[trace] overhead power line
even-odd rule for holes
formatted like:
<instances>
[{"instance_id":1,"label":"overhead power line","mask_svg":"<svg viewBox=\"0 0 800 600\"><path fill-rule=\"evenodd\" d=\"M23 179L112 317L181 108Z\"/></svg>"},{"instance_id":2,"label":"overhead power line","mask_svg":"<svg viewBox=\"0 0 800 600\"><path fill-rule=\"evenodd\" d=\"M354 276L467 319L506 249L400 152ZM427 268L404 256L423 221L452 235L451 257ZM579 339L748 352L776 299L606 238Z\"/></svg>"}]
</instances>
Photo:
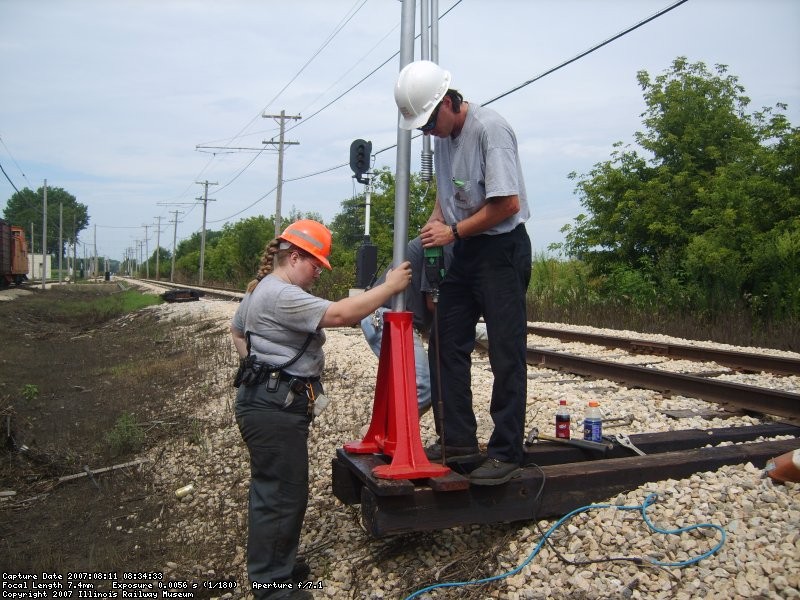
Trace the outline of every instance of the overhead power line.
<instances>
[{"instance_id":1,"label":"overhead power line","mask_svg":"<svg viewBox=\"0 0 800 600\"><path fill-rule=\"evenodd\" d=\"M678 0L678 1L634 25L622 31L566 61L507 91L483 103L482 106L488 105L527 86L532 83L574 62L592 53L606 45L622 37L679 6L689 0Z\"/></svg>"},{"instance_id":2,"label":"overhead power line","mask_svg":"<svg viewBox=\"0 0 800 600\"><path fill-rule=\"evenodd\" d=\"M521 89L598 50L603 47L669 12L689 0L678 0L671 5L627 28L571 58L518 85L483 103L483 107L490 104ZM292 127L287 128L287 132L299 126L329 107L369 78L400 53L397 52L380 64L367 75L333 100ZM346 167L350 164L346 162L334 166L296 177L285 179L284 182L292 182L310 178ZM225 218L208 222L215 223L226 221L245 212L260 202L276 190L277 186L245 208ZM373 152L374 156L395 148L397 144L392 144ZM238 178L255 160L260 155L260 151L234 178ZM438 18L440 19L445 16L463 0L459 0ZM225 184L223 188L233 182L233 180ZM423 134L419 134L413 137L418 137Z\"/></svg>"},{"instance_id":3,"label":"overhead power line","mask_svg":"<svg viewBox=\"0 0 800 600\"><path fill-rule=\"evenodd\" d=\"M689 0L678 0L678 1L641 21L636 24L593 46L572 58L565 61L551 68L529 80L481 104L483 106L490 104L523 88L592 53L610 43L637 29L683 4ZM350 163L346 163L323 170L286 180L289 181L295 181L304 179L341 168L348 165ZM373 152L373 155L377 155L397 147L395 143ZM421 133L414 136L414 138L419 137Z\"/></svg>"},{"instance_id":4,"label":"overhead power line","mask_svg":"<svg viewBox=\"0 0 800 600\"><path fill-rule=\"evenodd\" d=\"M0 169L8 181L15 190L18 194L20 192L14 183L10 178L3 167L1 163L0 164Z\"/></svg>"},{"instance_id":5,"label":"overhead power line","mask_svg":"<svg viewBox=\"0 0 800 600\"><path fill-rule=\"evenodd\" d=\"M230 142L241 137L244 131L263 114L267 112L268 109L283 93L303 72L313 61L333 40L344 27L361 9L365 5L367 0L357 0L355 4L362 3L356 8L353 6L334 29L306 62L291 78L272 99L268 101L261 111L243 126L238 133L227 140Z\"/></svg>"}]
</instances>

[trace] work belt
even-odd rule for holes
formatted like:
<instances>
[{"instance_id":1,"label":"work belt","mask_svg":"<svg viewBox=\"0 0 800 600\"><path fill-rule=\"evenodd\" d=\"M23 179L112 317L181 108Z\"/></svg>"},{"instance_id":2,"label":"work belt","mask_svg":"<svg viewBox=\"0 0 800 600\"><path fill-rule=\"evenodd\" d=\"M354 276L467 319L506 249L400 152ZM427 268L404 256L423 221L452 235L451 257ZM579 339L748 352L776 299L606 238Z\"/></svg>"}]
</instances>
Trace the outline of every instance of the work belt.
<instances>
[{"instance_id":1,"label":"work belt","mask_svg":"<svg viewBox=\"0 0 800 600\"><path fill-rule=\"evenodd\" d=\"M276 366L254 360L252 355L241 361L233 383L234 387L256 385L268 382L276 388L280 382L290 382L294 379L306 384L319 381L320 377L298 377L285 372Z\"/></svg>"}]
</instances>

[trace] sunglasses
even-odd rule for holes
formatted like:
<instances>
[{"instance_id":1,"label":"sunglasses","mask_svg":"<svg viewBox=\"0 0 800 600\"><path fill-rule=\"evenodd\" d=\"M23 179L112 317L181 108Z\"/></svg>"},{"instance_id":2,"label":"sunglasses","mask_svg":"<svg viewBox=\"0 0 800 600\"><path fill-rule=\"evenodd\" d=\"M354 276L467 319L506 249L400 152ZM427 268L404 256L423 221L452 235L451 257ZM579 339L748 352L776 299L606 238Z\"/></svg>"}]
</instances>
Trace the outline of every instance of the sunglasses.
<instances>
[{"instance_id":1,"label":"sunglasses","mask_svg":"<svg viewBox=\"0 0 800 600\"><path fill-rule=\"evenodd\" d=\"M438 117L438 113L442 103L440 102L435 108L426 124L418 128L418 130L424 133L431 132L436 126L436 122Z\"/></svg>"},{"instance_id":2,"label":"sunglasses","mask_svg":"<svg viewBox=\"0 0 800 600\"><path fill-rule=\"evenodd\" d=\"M301 259L311 264L314 270L315 275L319 275L323 272L323 267L319 263L313 256L305 252L300 251L296 251L297 256Z\"/></svg>"}]
</instances>

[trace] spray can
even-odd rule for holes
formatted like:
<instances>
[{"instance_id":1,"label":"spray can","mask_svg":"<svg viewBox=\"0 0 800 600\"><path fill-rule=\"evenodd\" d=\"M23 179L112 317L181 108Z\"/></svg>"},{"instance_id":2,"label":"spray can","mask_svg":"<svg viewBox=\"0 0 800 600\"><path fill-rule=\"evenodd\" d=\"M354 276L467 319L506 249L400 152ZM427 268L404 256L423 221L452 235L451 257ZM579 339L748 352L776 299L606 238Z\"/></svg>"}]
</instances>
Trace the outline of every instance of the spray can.
<instances>
[{"instance_id":1,"label":"spray can","mask_svg":"<svg viewBox=\"0 0 800 600\"><path fill-rule=\"evenodd\" d=\"M602 414L597 401L593 400L588 403L588 407L584 417L584 439L598 443L602 442Z\"/></svg>"},{"instance_id":2,"label":"spray can","mask_svg":"<svg viewBox=\"0 0 800 600\"><path fill-rule=\"evenodd\" d=\"M570 438L570 416L566 401L563 399L559 401L559 406L556 414L555 421L556 431L555 435L557 438L568 439Z\"/></svg>"}]
</instances>

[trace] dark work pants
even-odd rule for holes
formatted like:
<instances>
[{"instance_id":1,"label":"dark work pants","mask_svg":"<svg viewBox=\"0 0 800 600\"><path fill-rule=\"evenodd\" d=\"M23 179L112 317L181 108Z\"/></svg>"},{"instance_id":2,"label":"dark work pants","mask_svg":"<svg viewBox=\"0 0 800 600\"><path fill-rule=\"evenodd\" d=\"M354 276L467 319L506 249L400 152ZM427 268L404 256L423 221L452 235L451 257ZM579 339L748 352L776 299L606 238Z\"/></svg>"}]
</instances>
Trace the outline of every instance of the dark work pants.
<instances>
[{"instance_id":1,"label":"dark work pants","mask_svg":"<svg viewBox=\"0 0 800 600\"><path fill-rule=\"evenodd\" d=\"M243 438L250 452L251 466L251 479L249 495L247 561L249 580L263 583L291 581L291 572L295 562L304 517L308 501L309 483L307 442L310 418L307 414L307 398L298 396L289 408L281 407L288 393L288 385L282 382L275 393L266 392L266 384L239 387L236 404L236 419ZM254 591L255 598L280 597L287 592Z\"/></svg>"},{"instance_id":2,"label":"dark work pants","mask_svg":"<svg viewBox=\"0 0 800 600\"><path fill-rule=\"evenodd\" d=\"M471 377L471 356L475 343L475 325L482 315L486 323L489 347L489 358L494 380L489 410L495 427L488 443L488 456L506 462L522 463L527 389L526 343L527 339L526 295L531 273L532 247L525 227L523 223L509 233L497 235L482 235L456 241L453 260L440 288L439 303L437 309L439 357L444 411L444 443L449 446L471 446L477 443L477 425L472 404ZM430 337L434 351L429 353L434 381L438 372L436 361L436 334ZM434 412L440 437L443 433L438 414L438 385L433 385Z\"/></svg>"}]
</instances>

